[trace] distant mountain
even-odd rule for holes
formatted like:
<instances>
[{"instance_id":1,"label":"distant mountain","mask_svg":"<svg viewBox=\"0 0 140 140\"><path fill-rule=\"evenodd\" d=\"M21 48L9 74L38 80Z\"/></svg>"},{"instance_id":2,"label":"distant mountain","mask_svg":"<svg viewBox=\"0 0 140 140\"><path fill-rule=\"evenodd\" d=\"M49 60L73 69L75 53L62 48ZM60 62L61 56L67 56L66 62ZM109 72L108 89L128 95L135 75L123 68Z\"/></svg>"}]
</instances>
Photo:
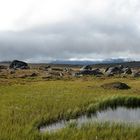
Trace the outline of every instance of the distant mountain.
<instances>
[{"instance_id":1,"label":"distant mountain","mask_svg":"<svg viewBox=\"0 0 140 140\"><path fill-rule=\"evenodd\" d=\"M120 58L118 59L108 59L97 61L82 61L72 60L74 61L69 60L65 61L67 60L58 60L50 62L53 64L63 64L78 65L86 65L101 64L112 64L113 62L113 64L117 63L121 63L128 62L128 58L127 60L125 59Z\"/></svg>"},{"instance_id":2,"label":"distant mountain","mask_svg":"<svg viewBox=\"0 0 140 140\"><path fill-rule=\"evenodd\" d=\"M10 64L12 62L10 61L0 61L0 64Z\"/></svg>"}]
</instances>

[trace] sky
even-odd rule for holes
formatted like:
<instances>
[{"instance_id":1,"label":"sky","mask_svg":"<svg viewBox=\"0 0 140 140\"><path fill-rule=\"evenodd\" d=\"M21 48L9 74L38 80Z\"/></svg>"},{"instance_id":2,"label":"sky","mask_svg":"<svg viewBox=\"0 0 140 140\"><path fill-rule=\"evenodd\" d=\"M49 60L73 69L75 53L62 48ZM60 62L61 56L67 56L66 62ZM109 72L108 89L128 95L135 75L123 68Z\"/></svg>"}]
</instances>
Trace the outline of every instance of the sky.
<instances>
[{"instance_id":1,"label":"sky","mask_svg":"<svg viewBox=\"0 0 140 140\"><path fill-rule=\"evenodd\" d=\"M5 61L17 59L26 61L31 62L46 62L54 60L99 60L111 58L129 58L135 60L140 60L140 0L0 0L0 61Z\"/></svg>"}]
</instances>

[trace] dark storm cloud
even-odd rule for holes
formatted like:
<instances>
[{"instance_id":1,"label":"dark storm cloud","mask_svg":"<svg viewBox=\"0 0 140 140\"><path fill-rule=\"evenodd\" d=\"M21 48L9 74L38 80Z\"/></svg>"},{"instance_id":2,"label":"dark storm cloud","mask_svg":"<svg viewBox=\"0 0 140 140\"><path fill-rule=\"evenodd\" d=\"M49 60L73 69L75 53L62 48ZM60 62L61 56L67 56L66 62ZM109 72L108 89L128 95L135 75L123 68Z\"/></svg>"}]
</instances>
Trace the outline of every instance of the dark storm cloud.
<instances>
[{"instance_id":1,"label":"dark storm cloud","mask_svg":"<svg viewBox=\"0 0 140 140\"><path fill-rule=\"evenodd\" d=\"M140 51L140 46L139 48L140 42L140 32L138 27L134 22L120 21L119 25L114 22L101 21L91 17L87 18L87 17L79 20L62 22L54 24L38 26L27 30L15 32L0 32L0 59L3 60L20 59L25 60L34 61L57 59L85 58L94 59L114 57L133 57L137 58Z\"/></svg>"}]
</instances>

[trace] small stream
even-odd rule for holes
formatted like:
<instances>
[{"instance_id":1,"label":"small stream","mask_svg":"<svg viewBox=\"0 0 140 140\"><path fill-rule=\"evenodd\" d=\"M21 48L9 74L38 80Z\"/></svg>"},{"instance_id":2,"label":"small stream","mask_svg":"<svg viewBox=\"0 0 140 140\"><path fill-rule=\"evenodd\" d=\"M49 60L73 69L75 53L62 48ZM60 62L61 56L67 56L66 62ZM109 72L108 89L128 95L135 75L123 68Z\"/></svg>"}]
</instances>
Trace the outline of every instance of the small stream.
<instances>
[{"instance_id":1,"label":"small stream","mask_svg":"<svg viewBox=\"0 0 140 140\"><path fill-rule=\"evenodd\" d=\"M76 126L79 127L83 124L87 123L102 122L112 122L127 123L140 124L140 108L129 108L129 109L125 107L118 107L114 110L110 108L109 108L106 110L98 112L95 114L91 114L90 117L83 115L74 120L71 120L67 121L63 120L44 126L40 127L40 132L44 133L45 132L51 133L52 132L56 132L56 131L66 127L66 126L72 122L74 122L78 125Z\"/></svg>"}]
</instances>

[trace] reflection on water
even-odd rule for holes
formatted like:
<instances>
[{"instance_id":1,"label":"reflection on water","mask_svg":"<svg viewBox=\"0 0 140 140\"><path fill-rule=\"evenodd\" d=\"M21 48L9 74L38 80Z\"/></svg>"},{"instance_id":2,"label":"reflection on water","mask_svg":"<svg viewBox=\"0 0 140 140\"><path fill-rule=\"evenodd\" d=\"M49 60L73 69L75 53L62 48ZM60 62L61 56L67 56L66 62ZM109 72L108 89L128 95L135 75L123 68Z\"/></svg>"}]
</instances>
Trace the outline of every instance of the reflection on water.
<instances>
[{"instance_id":1,"label":"reflection on water","mask_svg":"<svg viewBox=\"0 0 140 140\"><path fill-rule=\"evenodd\" d=\"M90 117L88 117L85 115L78 117L80 118L75 119L75 121L77 125L77 127L80 127L82 124L96 122L107 122L105 121L114 122L131 123L140 123L140 108L133 109L129 109L124 107L119 107L114 110L113 110L110 108L104 111L98 112L97 112L95 116L95 114L91 114ZM71 121L72 120L68 121L63 120L55 123L49 124L51 125L44 126L40 128L40 132L54 132L67 126Z\"/></svg>"}]
</instances>

